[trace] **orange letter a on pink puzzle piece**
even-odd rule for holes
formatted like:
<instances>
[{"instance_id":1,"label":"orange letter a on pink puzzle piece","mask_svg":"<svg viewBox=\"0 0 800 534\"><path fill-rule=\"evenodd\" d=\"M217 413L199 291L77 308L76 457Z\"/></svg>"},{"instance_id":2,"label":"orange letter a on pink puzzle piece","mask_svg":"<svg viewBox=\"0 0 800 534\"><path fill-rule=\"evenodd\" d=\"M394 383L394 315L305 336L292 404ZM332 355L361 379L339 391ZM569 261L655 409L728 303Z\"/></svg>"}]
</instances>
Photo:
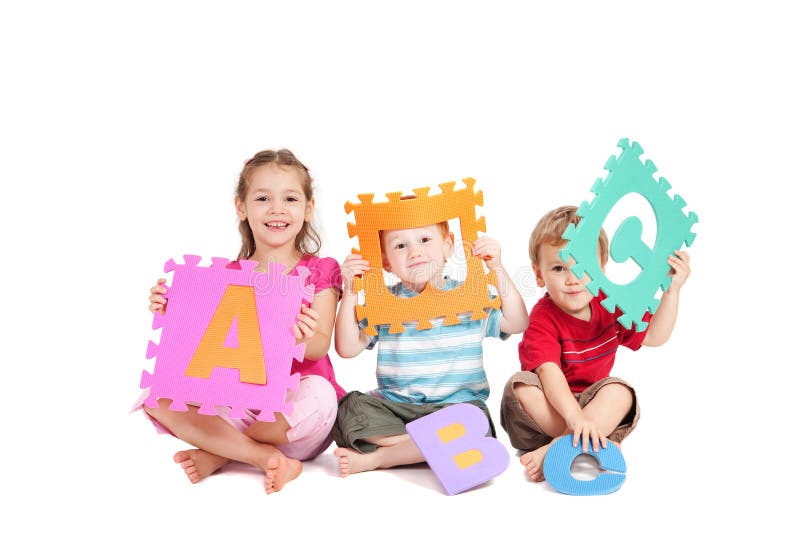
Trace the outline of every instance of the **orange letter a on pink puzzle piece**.
<instances>
[{"instance_id":1,"label":"orange letter a on pink puzzle piece","mask_svg":"<svg viewBox=\"0 0 800 534\"><path fill-rule=\"evenodd\" d=\"M509 466L509 455L505 447L497 439L485 436L489 429L488 419L481 409L469 403L459 403L450 406L407 424L405 428L442 484L447 494L452 495L481 484L502 473Z\"/></svg>"},{"instance_id":2,"label":"orange letter a on pink puzzle piece","mask_svg":"<svg viewBox=\"0 0 800 534\"><path fill-rule=\"evenodd\" d=\"M240 369L240 381L255 384L266 384L266 373L254 289L246 286L228 285L198 346L186 370L185 375L200 378L209 378L214 367Z\"/></svg>"}]
</instances>

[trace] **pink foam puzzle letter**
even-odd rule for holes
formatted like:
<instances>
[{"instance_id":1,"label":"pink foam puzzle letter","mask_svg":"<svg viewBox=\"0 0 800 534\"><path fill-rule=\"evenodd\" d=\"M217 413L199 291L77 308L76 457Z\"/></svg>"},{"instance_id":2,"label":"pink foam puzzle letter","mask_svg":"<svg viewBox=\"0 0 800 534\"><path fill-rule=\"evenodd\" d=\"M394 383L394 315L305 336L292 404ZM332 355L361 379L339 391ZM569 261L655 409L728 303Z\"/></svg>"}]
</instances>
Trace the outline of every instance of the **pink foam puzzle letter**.
<instances>
[{"instance_id":1,"label":"pink foam puzzle letter","mask_svg":"<svg viewBox=\"0 0 800 534\"><path fill-rule=\"evenodd\" d=\"M199 405L198 414L216 415L218 406L230 407L230 417L243 418L247 409L258 411L257 420L274 421L276 412L290 414L293 406L287 399L287 390L297 390L300 374L292 371L293 361L302 361L305 345L296 343L293 329L302 302L312 302L314 288L308 281L311 273L304 267L297 268L296 275L284 275L285 266L270 263L266 272L256 271L257 262L245 260L233 263L224 258L212 258L212 266L199 266L200 256L184 255L185 264L177 264L171 259L165 263L165 272L175 272L167 294L169 304L164 314L154 314L153 329L162 328L160 343L148 343L147 358L156 357L153 373L143 371L139 387L150 389L144 405L155 407L160 398L171 399L170 410L187 411L187 403Z\"/></svg>"},{"instance_id":2,"label":"pink foam puzzle letter","mask_svg":"<svg viewBox=\"0 0 800 534\"><path fill-rule=\"evenodd\" d=\"M506 449L497 439L486 436L489 429L488 419L481 409L469 403L458 403L407 424L406 429L448 494L453 495L481 484L502 473L509 466L509 455Z\"/></svg>"}]
</instances>

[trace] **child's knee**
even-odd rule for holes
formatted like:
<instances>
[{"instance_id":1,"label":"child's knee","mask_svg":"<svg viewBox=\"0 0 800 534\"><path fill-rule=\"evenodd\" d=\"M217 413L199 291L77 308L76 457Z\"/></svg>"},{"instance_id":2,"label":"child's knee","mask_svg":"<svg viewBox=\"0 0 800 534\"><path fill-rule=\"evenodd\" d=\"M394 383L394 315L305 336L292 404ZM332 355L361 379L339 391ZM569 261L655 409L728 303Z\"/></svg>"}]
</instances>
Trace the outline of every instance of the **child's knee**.
<instances>
[{"instance_id":1,"label":"child's knee","mask_svg":"<svg viewBox=\"0 0 800 534\"><path fill-rule=\"evenodd\" d=\"M629 408L633 404L634 396L633 391L626 385L619 383L610 383L602 387L598 393L601 392L610 400L616 404L626 406Z\"/></svg>"},{"instance_id":2,"label":"child's knee","mask_svg":"<svg viewBox=\"0 0 800 534\"><path fill-rule=\"evenodd\" d=\"M537 386L520 383L516 383L513 387L513 395L523 407L530 407L545 401L545 396L543 391Z\"/></svg>"}]
</instances>

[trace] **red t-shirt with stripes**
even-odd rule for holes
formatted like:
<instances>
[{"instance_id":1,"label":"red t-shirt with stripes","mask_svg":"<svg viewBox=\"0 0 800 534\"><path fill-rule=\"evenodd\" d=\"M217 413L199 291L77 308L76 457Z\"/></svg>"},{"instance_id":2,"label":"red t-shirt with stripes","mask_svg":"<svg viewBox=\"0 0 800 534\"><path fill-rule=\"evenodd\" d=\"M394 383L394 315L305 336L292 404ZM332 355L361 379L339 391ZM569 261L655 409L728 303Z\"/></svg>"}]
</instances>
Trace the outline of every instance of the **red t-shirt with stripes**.
<instances>
[{"instance_id":1,"label":"red t-shirt with stripes","mask_svg":"<svg viewBox=\"0 0 800 534\"><path fill-rule=\"evenodd\" d=\"M622 314L618 309L612 314L601 305L604 296L601 292L598 296L590 301L592 315L590 321L584 321L567 314L557 307L547 293L534 306L531 312L529 326L519 345L519 354L522 370L533 371L544 362L554 362L560 366L572 391L578 394L594 383L610 375L617 349L621 345L636 351L641 345L647 331L635 332L635 325L629 330L616 320ZM644 320L649 321L650 313L645 313Z\"/></svg>"}]
</instances>

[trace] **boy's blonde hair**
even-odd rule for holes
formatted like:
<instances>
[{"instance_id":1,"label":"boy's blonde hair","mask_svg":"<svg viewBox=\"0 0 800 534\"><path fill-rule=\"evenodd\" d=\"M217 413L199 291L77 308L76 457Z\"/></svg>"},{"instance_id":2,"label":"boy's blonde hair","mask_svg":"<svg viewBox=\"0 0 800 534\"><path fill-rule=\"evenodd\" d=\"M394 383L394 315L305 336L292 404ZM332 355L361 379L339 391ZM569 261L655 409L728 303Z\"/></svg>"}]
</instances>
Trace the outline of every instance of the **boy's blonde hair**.
<instances>
[{"instance_id":1,"label":"boy's blonde hair","mask_svg":"<svg viewBox=\"0 0 800 534\"><path fill-rule=\"evenodd\" d=\"M547 213L541 218L532 232L529 242L529 253L532 264L539 265L539 249L542 244L557 246L565 244L566 240L562 238L562 234L570 224L577 225L581 218L577 213L577 206L562 206ZM609 243L605 231L601 228L598 240L598 247L602 267L607 263L609 251Z\"/></svg>"},{"instance_id":2,"label":"boy's blonde hair","mask_svg":"<svg viewBox=\"0 0 800 534\"><path fill-rule=\"evenodd\" d=\"M449 222L446 220L436 223L442 233L443 237L446 239L450 234ZM379 240L382 254L385 254L384 247L384 241L383 241L385 230L379 230ZM413 199L417 198L416 195L405 195L400 198L400 200L406 200Z\"/></svg>"}]
</instances>

